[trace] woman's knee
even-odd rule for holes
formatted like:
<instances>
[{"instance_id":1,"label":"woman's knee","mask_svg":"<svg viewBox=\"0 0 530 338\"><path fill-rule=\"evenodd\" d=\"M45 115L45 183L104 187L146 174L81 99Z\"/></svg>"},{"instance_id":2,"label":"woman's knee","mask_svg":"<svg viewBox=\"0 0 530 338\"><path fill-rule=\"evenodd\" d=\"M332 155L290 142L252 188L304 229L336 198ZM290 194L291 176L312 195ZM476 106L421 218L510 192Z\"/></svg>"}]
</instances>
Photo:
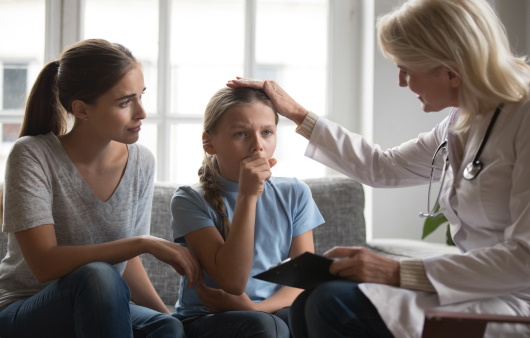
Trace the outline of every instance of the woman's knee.
<instances>
[{"instance_id":1,"label":"woman's knee","mask_svg":"<svg viewBox=\"0 0 530 338\"><path fill-rule=\"evenodd\" d=\"M70 287L77 296L87 295L90 297L109 300L119 298L128 302L130 299L130 293L127 285L117 270L110 264L102 262L93 262L80 267L68 275L62 278L59 282L65 285L69 284Z\"/></svg>"}]
</instances>

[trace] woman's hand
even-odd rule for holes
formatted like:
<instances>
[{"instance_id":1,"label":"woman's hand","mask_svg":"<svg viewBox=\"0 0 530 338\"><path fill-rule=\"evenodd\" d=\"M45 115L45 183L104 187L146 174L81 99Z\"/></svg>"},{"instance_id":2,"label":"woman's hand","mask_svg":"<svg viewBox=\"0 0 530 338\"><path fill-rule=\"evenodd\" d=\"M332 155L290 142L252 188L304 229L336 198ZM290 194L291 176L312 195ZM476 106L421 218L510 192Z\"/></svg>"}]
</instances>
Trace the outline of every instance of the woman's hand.
<instances>
[{"instance_id":1,"label":"woman's hand","mask_svg":"<svg viewBox=\"0 0 530 338\"><path fill-rule=\"evenodd\" d=\"M222 290L208 287L202 282L197 288L198 296L204 306L206 306L211 313L215 313L227 311L253 311L255 303L251 301L249 297L244 293L238 296L230 294Z\"/></svg>"},{"instance_id":2,"label":"woman's hand","mask_svg":"<svg viewBox=\"0 0 530 338\"><path fill-rule=\"evenodd\" d=\"M178 244L168 241L164 239L152 236L141 236L148 242L146 252L150 253L158 259L170 265L181 275L186 275L188 279L188 287L192 288L199 283L201 283L203 278L201 266L196 258L191 253L189 249Z\"/></svg>"},{"instance_id":3,"label":"woman's hand","mask_svg":"<svg viewBox=\"0 0 530 338\"><path fill-rule=\"evenodd\" d=\"M366 248L360 247L335 247L325 253L324 255L331 258L340 258L331 264L330 273L351 280L358 282L363 282L376 283L396 286L400 286L400 267L398 261L380 255Z\"/></svg>"},{"instance_id":4,"label":"woman's hand","mask_svg":"<svg viewBox=\"0 0 530 338\"><path fill-rule=\"evenodd\" d=\"M264 187L264 182L272 176L271 168L278 162L274 158L270 159L265 158L261 152L257 151L256 152L242 161L240 165L239 182L239 190L238 194L244 196L254 196L259 197L263 193Z\"/></svg>"},{"instance_id":5,"label":"woman's hand","mask_svg":"<svg viewBox=\"0 0 530 338\"><path fill-rule=\"evenodd\" d=\"M268 95L276 109L278 113L284 116L299 125L303 122L308 111L305 109L287 94L275 81L267 80L259 80L245 79L237 76L236 79L227 82L227 86L232 88L243 87L249 87L263 90Z\"/></svg>"}]
</instances>

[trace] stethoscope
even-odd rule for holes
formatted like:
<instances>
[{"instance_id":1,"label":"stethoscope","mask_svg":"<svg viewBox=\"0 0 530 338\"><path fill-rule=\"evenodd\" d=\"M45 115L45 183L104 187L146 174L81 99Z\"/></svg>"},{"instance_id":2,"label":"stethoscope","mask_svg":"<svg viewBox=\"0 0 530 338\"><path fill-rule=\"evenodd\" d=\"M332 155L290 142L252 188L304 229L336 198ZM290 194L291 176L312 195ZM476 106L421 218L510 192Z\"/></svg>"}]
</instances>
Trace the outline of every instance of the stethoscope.
<instances>
[{"instance_id":1,"label":"stethoscope","mask_svg":"<svg viewBox=\"0 0 530 338\"><path fill-rule=\"evenodd\" d=\"M494 115L493 115L479 148L472 162L471 162L464 168L463 175L464 179L469 181L475 179L481 171L483 167L483 163L479 158L486 143L489 137L495 123L502 109L503 105L504 104L500 104L496 109Z\"/></svg>"},{"instance_id":2,"label":"stethoscope","mask_svg":"<svg viewBox=\"0 0 530 338\"><path fill-rule=\"evenodd\" d=\"M441 212L438 207L439 201L447 170L449 163L449 159L447 147L447 139L445 139L438 147L433 155L430 179L429 184L427 205L429 212L420 212L420 217L429 218L438 216ZM478 150L472 161L464 168L463 175L464 179L470 181L476 178L483 168L483 163L479 158L486 143L489 138L492 129L501 111L503 104L500 104L496 109L489 124ZM442 171L440 183L440 189L436 196L436 200L431 209L431 190L434 177L434 173L436 166L435 162L439 152L443 152L444 166L442 167Z\"/></svg>"}]
</instances>

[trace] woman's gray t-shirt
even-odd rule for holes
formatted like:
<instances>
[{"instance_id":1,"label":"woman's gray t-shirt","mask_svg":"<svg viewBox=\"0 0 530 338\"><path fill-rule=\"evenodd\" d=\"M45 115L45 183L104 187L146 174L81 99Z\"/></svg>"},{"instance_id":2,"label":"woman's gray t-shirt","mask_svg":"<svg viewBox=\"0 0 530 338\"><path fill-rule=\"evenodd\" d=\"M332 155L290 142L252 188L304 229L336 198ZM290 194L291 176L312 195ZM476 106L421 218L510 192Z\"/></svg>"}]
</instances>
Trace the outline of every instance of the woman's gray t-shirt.
<instances>
[{"instance_id":1,"label":"woman's gray t-shirt","mask_svg":"<svg viewBox=\"0 0 530 338\"><path fill-rule=\"evenodd\" d=\"M67 155L57 137L52 132L45 135L22 137L15 144L7 160L4 193L4 216L2 230L8 233L8 246L7 253L0 264L0 309L19 299L28 297L42 290L49 283L38 283L24 260L13 233L46 224L54 224L58 245L85 245L102 243L149 233L155 163L154 158L148 149L138 144L128 145L128 158L125 171L118 186L109 200L105 202L101 201L91 190ZM114 266L123 274L126 263L119 263Z\"/></svg>"}]
</instances>

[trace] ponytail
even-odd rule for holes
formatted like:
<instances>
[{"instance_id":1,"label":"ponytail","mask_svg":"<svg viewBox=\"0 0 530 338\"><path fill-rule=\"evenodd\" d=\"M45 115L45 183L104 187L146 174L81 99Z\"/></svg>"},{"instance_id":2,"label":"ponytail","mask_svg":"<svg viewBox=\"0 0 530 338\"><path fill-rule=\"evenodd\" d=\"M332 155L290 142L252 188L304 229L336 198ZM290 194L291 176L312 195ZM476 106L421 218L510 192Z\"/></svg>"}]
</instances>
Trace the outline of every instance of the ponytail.
<instances>
[{"instance_id":1,"label":"ponytail","mask_svg":"<svg viewBox=\"0 0 530 338\"><path fill-rule=\"evenodd\" d=\"M24 117L19 135L19 137L26 136L32 136L49 133L51 131L58 135L66 133L66 113L59 103L57 93L57 78L59 65L59 61L54 61L47 64L42 70L38 76L32 88L27 100Z\"/></svg>"},{"instance_id":2,"label":"ponytail","mask_svg":"<svg viewBox=\"0 0 530 338\"><path fill-rule=\"evenodd\" d=\"M67 132L67 114L72 112L72 102L77 99L89 104L93 104L117 83L130 71L139 64L130 51L122 45L101 39L88 39L76 43L61 54L59 61L49 62L42 70L33 86L27 101L25 114L19 137L28 135L32 136L52 132L59 136Z\"/></svg>"},{"instance_id":3,"label":"ponytail","mask_svg":"<svg viewBox=\"0 0 530 338\"><path fill-rule=\"evenodd\" d=\"M226 209L216 178L216 172L218 172L218 165L215 156L209 155L205 155L202 165L198 172L200 185L203 191L204 197L206 200L220 216L222 220L222 227L221 234L224 240L227 239L230 229L230 221L227 215Z\"/></svg>"}]
</instances>

